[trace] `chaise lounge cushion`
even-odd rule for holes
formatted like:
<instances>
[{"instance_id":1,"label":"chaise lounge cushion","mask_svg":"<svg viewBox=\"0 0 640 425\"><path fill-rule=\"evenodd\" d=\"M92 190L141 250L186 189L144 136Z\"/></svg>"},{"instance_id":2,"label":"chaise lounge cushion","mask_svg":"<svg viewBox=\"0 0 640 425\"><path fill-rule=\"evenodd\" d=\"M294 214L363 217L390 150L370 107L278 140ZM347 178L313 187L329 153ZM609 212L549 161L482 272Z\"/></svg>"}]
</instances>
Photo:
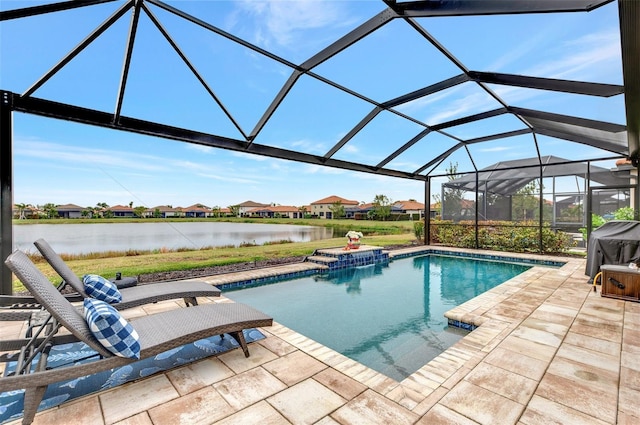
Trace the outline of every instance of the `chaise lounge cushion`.
<instances>
[{"instance_id":1,"label":"chaise lounge cushion","mask_svg":"<svg viewBox=\"0 0 640 425\"><path fill-rule=\"evenodd\" d=\"M98 341L108 350L117 356L136 359L140 359L140 347L138 334L132 326L122 317L118 311L109 304L103 301L91 298L85 298L83 303L85 319L91 331Z\"/></svg>"},{"instance_id":2,"label":"chaise lounge cushion","mask_svg":"<svg viewBox=\"0 0 640 425\"><path fill-rule=\"evenodd\" d=\"M86 294L93 298L104 301L108 303L118 303L122 301L122 296L115 284L101 276L93 274L85 274L82 279L84 284Z\"/></svg>"}]
</instances>

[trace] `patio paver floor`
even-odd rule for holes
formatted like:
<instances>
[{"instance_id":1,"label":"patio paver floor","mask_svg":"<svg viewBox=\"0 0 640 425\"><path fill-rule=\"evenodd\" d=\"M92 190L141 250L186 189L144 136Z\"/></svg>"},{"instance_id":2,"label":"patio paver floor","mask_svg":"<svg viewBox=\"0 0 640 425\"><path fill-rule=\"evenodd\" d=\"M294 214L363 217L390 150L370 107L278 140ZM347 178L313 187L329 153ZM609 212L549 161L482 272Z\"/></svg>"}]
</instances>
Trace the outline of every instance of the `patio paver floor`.
<instances>
[{"instance_id":1,"label":"patio paver floor","mask_svg":"<svg viewBox=\"0 0 640 425\"><path fill-rule=\"evenodd\" d=\"M584 259L552 258L567 263L561 268L536 267L448 312L447 317L480 326L452 347L400 383L368 368L277 323L261 331L268 337L250 345L251 357L247 359L237 350L76 400L37 414L34 424L70 423L117 424L299 424L314 423L322 425L381 424L623 424L640 423L640 304L601 297L587 282ZM277 267L264 270L213 276L206 280L215 283L265 274L291 273L292 266L279 271ZM185 306L180 301L169 301L129 311L130 316ZM223 297L202 302L230 302ZM20 331L4 328L2 334ZM417 251L426 247L403 250Z\"/></svg>"}]
</instances>

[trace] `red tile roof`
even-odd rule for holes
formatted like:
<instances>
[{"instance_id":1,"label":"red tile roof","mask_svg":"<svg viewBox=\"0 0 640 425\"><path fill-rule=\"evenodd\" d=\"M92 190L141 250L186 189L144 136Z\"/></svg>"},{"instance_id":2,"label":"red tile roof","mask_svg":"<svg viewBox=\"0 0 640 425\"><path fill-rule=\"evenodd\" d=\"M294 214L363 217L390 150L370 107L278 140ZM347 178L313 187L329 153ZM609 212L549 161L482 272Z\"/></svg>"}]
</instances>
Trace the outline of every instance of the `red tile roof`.
<instances>
[{"instance_id":1,"label":"red tile roof","mask_svg":"<svg viewBox=\"0 0 640 425\"><path fill-rule=\"evenodd\" d=\"M115 205L115 206L108 207L107 209L113 211L133 211L133 208L132 208L128 206L119 205Z\"/></svg>"},{"instance_id":2,"label":"red tile roof","mask_svg":"<svg viewBox=\"0 0 640 425\"><path fill-rule=\"evenodd\" d=\"M155 211L156 209L162 212L177 212L182 211L178 208L175 208L164 205L153 207L148 210Z\"/></svg>"},{"instance_id":3,"label":"red tile roof","mask_svg":"<svg viewBox=\"0 0 640 425\"><path fill-rule=\"evenodd\" d=\"M262 207L269 206L269 204L265 204L259 203L249 200L242 203L236 205L236 206L241 207Z\"/></svg>"},{"instance_id":4,"label":"red tile roof","mask_svg":"<svg viewBox=\"0 0 640 425\"><path fill-rule=\"evenodd\" d=\"M211 210L212 209L202 204L193 204L195 205L190 205L192 206L182 208L183 211L193 211L210 212Z\"/></svg>"},{"instance_id":5,"label":"red tile roof","mask_svg":"<svg viewBox=\"0 0 640 425\"><path fill-rule=\"evenodd\" d=\"M425 204L415 201L398 201L393 204L400 208L404 210L424 210L425 208Z\"/></svg>"},{"instance_id":6,"label":"red tile roof","mask_svg":"<svg viewBox=\"0 0 640 425\"><path fill-rule=\"evenodd\" d=\"M55 208L59 211L62 210L83 210L86 208L73 204L67 204L63 205L59 205Z\"/></svg>"},{"instance_id":7,"label":"red tile roof","mask_svg":"<svg viewBox=\"0 0 640 425\"><path fill-rule=\"evenodd\" d=\"M357 205L360 203L357 201L350 200L334 195L327 197L311 203L311 205L326 204L333 204L337 202L341 202L341 204L346 205Z\"/></svg>"},{"instance_id":8,"label":"red tile roof","mask_svg":"<svg viewBox=\"0 0 640 425\"><path fill-rule=\"evenodd\" d=\"M297 212L299 211L298 207L292 206L266 206L268 207L263 207L257 208L247 211L249 213L255 213L265 211L274 212Z\"/></svg>"}]
</instances>

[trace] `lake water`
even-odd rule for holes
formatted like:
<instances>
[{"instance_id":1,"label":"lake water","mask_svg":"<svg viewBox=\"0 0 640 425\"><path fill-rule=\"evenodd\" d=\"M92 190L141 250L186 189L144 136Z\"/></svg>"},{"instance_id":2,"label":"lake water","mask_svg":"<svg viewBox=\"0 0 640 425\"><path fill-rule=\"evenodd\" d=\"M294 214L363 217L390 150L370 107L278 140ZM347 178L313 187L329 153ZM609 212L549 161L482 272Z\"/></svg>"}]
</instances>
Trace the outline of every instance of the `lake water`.
<instances>
[{"instance_id":1,"label":"lake water","mask_svg":"<svg viewBox=\"0 0 640 425\"><path fill-rule=\"evenodd\" d=\"M112 251L170 249L187 248L194 249L212 246L237 246L243 243L255 243L260 245L270 241L290 240L296 242L319 240L333 237L333 230L324 227L277 224L208 222L167 222L155 223L107 223L85 224L34 224L13 226L14 249L19 249L29 252L38 252L32 242L40 238L45 239L58 253L75 254Z\"/></svg>"}]
</instances>

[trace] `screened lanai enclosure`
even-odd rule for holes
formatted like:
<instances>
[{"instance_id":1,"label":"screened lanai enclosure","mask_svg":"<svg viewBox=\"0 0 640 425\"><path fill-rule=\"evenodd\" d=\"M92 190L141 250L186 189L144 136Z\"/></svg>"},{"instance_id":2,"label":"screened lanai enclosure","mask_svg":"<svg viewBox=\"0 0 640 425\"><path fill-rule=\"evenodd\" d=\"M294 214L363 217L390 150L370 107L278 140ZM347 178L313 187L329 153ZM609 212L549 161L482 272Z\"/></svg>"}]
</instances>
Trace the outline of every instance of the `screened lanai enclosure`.
<instances>
[{"instance_id":1,"label":"screened lanai enclosure","mask_svg":"<svg viewBox=\"0 0 640 425\"><path fill-rule=\"evenodd\" d=\"M469 198L468 193L478 192L480 202L478 210L479 218L483 220L512 220L516 218L525 220L539 217L536 205L524 205L518 198L534 194L538 197L542 191L543 199L552 200L546 205L554 207L543 210L544 221L550 221L555 225L571 223L585 224L583 209L586 197L586 181L606 186L617 186L621 183L627 184L630 178L629 171L615 175L611 170L579 163L570 163L565 159L554 157L543 157L542 174L538 164L539 158L500 162L479 171L476 178L476 173L458 177L442 185L442 199L448 198L453 191L464 192L463 199ZM449 202L443 206L443 219L453 219L462 218L467 212L467 208L457 212L455 205ZM593 212L597 214L605 214L607 206L601 196ZM564 190L556 193L556 186L559 186L566 181ZM580 211L568 212L572 206L581 206ZM629 200L627 196L625 206L629 206ZM543 184L539 183L543 175Z\"/></svg>"},{"instance_id":2,"label":"screened lanai enclosure","mask_svg":"<svg viewBox=\"0 0 640 425\"><path fill-rule=\"evenodd\" d=\"M544 157L500 162L476 172L462 175L450 174L449 181L441 185L442 212L441 219L454 221L475 220L477 214L478 221L519 221L542 220L555 230L574 232L589 225L589 213L613 219L613 213L622 208L633 208L637 181L635 170L624 161L612 169L604 168L584 162L572 162L563 158L548 156ZM587 206L588 199L592 204ZM591 188L591 194L586 193Z\"/></svg>"},{"instance_id":3,"label":"screened lanai enclosure","mask_svg":"<svg viewBox=\"0 0 640 425\"><path fill-rule=\"evenodd\" d=\"M29 161L15 161L15 157L34 147L33 141L52 137L80 141L66 146L69 154L81 154L83 143L110 146L127 133L134 143L144 143L151 153L169 141L333 169L344 173L373 175L372 191L381 192L407 181L421 185L416 196L437 216L427 214L425 240L430 243L437 226L465 224L476 234L470 246L485 247L478 234L500 221L530 227L534 238L543 239L543 229L572 231L590 224L591 213L606 215L625 205L639 211L637 168L640 156L640 2L634 0L436 0L306 1L170 1L148 0L26 1L0 1L0 163L0 257L4 259L13 251L12 207L17 195L14 174L32 166ZM11 294L11 273L2 265L0 293ZM69 180L61 189L83 183Z\"/></svg>"}]
</instances>

